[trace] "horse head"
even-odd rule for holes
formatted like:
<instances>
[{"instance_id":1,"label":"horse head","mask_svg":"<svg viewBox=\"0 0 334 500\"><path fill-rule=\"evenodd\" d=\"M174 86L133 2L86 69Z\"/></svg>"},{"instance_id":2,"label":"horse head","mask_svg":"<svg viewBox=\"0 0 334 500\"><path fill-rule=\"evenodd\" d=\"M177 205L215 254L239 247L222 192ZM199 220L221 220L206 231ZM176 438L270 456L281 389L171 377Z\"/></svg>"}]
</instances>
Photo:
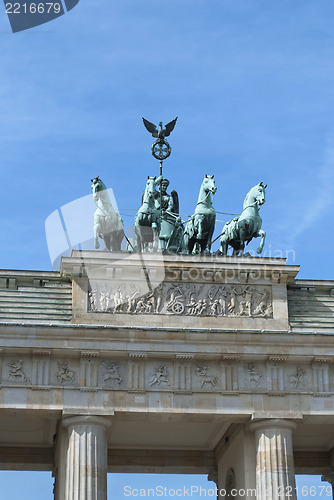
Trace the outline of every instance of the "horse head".
<instances>
[{"instance_id":1,"label":"horse head","mask_svg":"<svg viewBox=\"0 0 334 500\"><path fill-rule=\"evenodd\" d=\"M99 195L101 190L106 189L106 187L103 182L99 179L99 175L98 175L93 179L91 179L92 183L91 189L92 187L94 201L98 201L99 199Z\"/></svg>"},{"instance_id":2,"label":"horse head","mask_svg":"<svg viewBox=\"0 0 334 500\"><path fill-rule=\"evenodd\" d=\"M116 217L115 209L112 204L109 196L107 187L101 179L97 175L92 181L92 186L91 186L93 193L92 192L94 201L100 212L96 212L96 215L101 215L101 209L104 215L108 214Z\"/></svg>"},{"instance_id":3,"label":"horse head","mask_svg":"<svg viewBox=\"0 0 334 500\"><path fill-rule=\"evenodd\" d=\"M267 186L262 183L264 182L260 182L260 183L253 187L248 193L245 198L244 203L244 209L247 205L251 204L256 203L260 206L262 206L265 202L265 190Z\"/></svg>"},{"instance_id":4,"label":"horse head","mask_svg":"<svg viewBox=\"0 0 334 500\"><path fill-rule=\"evenodd\" d=\"M267 186L268 185L264 185L263 182L260 182L256 187L258 192L256 198L255 198L259 206L263 205L265 202L265 190Z\"/></svg>"},{"instance_id":5,"label":"horse head","mask_svg":"<svg viewBox=\"0 0 334 500\"><path fill-rule=\"evenodd\" d=\"M215 194L217 190L217 188L215 185L214 175L205 175L202 185L202 186L206 193L210 193Z\"/></svg>"},{"instance_id":6,"label":"horse head","mask_svg":"<svg viewBox=\"0 0 334 500\"><path fill-rule=\"evenodd\" d=\"M147 182L146 183L146 187L144 193L143 202L147 202L155 198L157 192L156 189L156 176L152 177L148 176Z\"/></svg>"}]
</instances>

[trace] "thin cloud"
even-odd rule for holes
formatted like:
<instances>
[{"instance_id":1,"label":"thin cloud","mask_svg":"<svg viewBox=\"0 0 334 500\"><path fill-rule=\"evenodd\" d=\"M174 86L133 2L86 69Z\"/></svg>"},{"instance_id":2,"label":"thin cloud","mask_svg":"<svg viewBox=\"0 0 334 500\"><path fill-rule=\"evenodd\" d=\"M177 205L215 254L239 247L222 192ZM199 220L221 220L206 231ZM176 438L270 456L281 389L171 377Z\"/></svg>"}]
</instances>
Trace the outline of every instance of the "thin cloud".
<instances>
[{"instance_id":1,"label":"thin cloud","mask_svg":"<svg viewBox=\"0 0 334 500\"><path fill-rule=\"evenodd\" d=\"M327 138L324 153L324 161L314 179L314 197L306 200L300 212L304 215L297 221L295 221L295 228L289 240L289 245L292 247L298 236L311 228L312 228L315 235L317 231L316 224L322 216L326 214L330 207L334 205L334 132L332 131Z\"/></svg>"}]
</instances>

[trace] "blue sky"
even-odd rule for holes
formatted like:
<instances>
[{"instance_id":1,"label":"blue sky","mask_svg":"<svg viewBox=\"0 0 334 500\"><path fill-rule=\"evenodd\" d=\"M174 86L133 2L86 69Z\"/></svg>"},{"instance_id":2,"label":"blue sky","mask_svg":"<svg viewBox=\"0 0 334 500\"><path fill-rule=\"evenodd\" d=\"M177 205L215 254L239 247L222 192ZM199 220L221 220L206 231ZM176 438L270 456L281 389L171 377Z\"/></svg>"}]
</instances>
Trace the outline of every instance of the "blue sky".
<instances>
[{"instance_id":1,"label":"blue sky","mask_svg":"<svg viewBox=\"0 0 334 500\"><path fill-rule=\"evenodd\" d=\"M300 278L333 279L332 253L333 239L332 225L334 172L334 2L327 0L282 0L274 2L258 0L172 0L168 2L128 0L118 1L104 0L94 3L82 0L71 12L43 26L12 35L3 6L0 17L0 38L3 46L0 55L0 127L1 133L0 162L2 176L0 268L51 269L43 230L46 217L63 204L90 193L90 179L98 173L107 185L113 189L120 208L138 209L146 176L158 173L158 164L150 155L151 138L141 123L142 115L156 123L160 120L166 122L178 115L179 120L170 140L174 152L166 162L165 174L180 196L182 214L193 214L203 174L215 174L218 189L215 199L216 211L240 213L244 197L250 188L261 180L268 184L266 205L262 208L263 229L267 231L266 252L295 252L295 262L301 265ZM221 216L215 227L218 235L227 217ZM126 224L132 224L133 218L127 217Z\"/></svg>"},{"instance_id":2,"label":"blue sky","mask_svg":"<svg viewBox=\"0 0 334 500\"><path fill-rule=\"evenodd\" d=\"M99 173L105 184L113 190L120 209L138 209L146 176L158 174L158 163L150 155L151 138L142 125L142 116L156 123L180 117L170 139L173 151L165 166L165 175L179 194L182 214L193 214L203 174L214 174L218 189L214 204L217 211L240 213L244 197L251 187L261 181L268 184L266 204L262 207L263 229L267 231L266 253L296 255L288 261L301 265L300 278L333 279L334 135L334 2L330 0L171 0L101 0L97 2L82 0L71 12L46 25L12 35L4 7L0 4L0 163L2 187L0 201L0 268L51 270L44 232L44 222L48 215L63 205L90 193L90 179ZM218 215L215 235L219 234L227 217ZM133 222L131 217L124 220L127 226Z\"/></svg>"},{"instance_id":3,"label":"blue sky","mask_svg":"<svg viewBox=\"0 0 334 500\"><path fill-rule=\"evenodd\" d=\"M200 500L204 498L215 499L214 495L215 483L208 481L206 476L202 475L136 474L108 474L108 500L115 500L143 498L163 498L167 499L176 498L191 498L195 500ZM1 500L45 500L52 499L53 479L50 472L6 472L0 471L1 491ZM298 494L297 500L328 500L332 498L331 488L329 483L321 481L320 476L303 476L296 476L296 483ZM179 496L180 491L173 495L173 490L178 490L184 491L185 488L190 496ZM153 496L149 489L157 491L160 495Z\"/></svg>"}]
</instances>

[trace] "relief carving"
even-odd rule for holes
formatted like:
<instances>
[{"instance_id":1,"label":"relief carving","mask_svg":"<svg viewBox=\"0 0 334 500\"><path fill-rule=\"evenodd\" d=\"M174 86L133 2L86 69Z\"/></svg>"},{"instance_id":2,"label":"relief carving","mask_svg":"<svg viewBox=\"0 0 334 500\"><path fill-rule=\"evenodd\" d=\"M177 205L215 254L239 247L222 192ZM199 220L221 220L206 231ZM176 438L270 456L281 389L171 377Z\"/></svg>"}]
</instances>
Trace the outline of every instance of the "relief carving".
<instances>
[{"instance_id":1,"label":"relief carving","mask_svg":"<svg viewBox=\"0 0 334 500\"><path fill-rule=\"evenodd\" d=\"M136 308L136 302L135 297L139 294L139 290L138 288L134 288L130 293L126 295L126 299L127 303L126 312L129 313L134 312Z\"/></svg>"},{"instance_id":2,"label":"relief carving","mask_svg":"<svg viewBox=\"0 0 334 500\"><path fill-rule=\"evenodd\" d=\"M301 387L306 387L308 383L308 377L305 370L301 367L297 367L296 374L292 375L289 376L289 383L292 387L296 388Z\"/></svg>"},{"instance_id":3,"label":"relief carving","mask_svg":"<svg viewBox=\"0 0 334 500\"><path fill-rule=\"evenodd\" d=\"M170 385L168 376L168 371L165 365L161 365L154 373L149 384L150 387L154 385L158 386L162 383L166 384L169 386Z\"/></svg>"},{"instance_id":4,"label":"relief carving","mask_svg":"<svg viewBox=\"0 0 334 500\"><path fill-rule=\"evenodd\" d=\"M119 368L117 364L102 362L103 366L105 367L107 371L103 374L103 382L105 383L108 381L115 381L119 384L123 381L119 375L118 368Z\"/></svg>"},{"instance_id":5,"label":"relief carving","mask_svg":"<svg viewBox=\"0 0 334 500\"><path fill-rule=\"evenodd\" d=\"M167 297L168 302L165 308L167 313L181 314L184 312L185 308L184 302L186 298L180 286L176 287L172 286L169 291L169 293ZM168 301L168 296L169 296L169 300Z\"/></svg>"},{"instance_id":6,"label":"relief carving","mask_svg":"<svg viewBox=\"0 0 334 500\"><path fill-rule=\"evenodd\" d=\"M195 316L212 316L217 317L221 316L234 317L258 317L273 318L273 313L270 286L230 285L178 283L163 282L152 291L144 293L132 283L125 282L107 283L94 279L91 283L91 289L88 294L88 310L92 312L139 314L157 314Z\"/></svg>"},{"instance_id":7,"label":"relief carving","mask_svg":"<svg viewBox=\"0 0 334 500\"><path fill-rule=\"evenodd\" d=\"M196 372L197 376L201 378L200 383L200 387L203 388L207 383L207 385L211 385L211 387L215 387L217 384L217 377L208 375L207 372L208 369L207 366L199 366L201 367L196 367Z\"/></svg>"},{"instance_id":8,"label":"relief carving","mask_svg":"<svg viewBox=\"0 0 334 500\"><path fill-rule=\"evenodd\" d=\"M267 289L264 289L264 292L258 291L261 297L260 301L254 311L254 315L263 316L267 316L268 314L272 314L272 308L270 301L270 297L269 293ZM271 308L270 310L267 309Z\"/></svg>"},{"instance_id":9,"label":"relief carving","mask_svg":"<svg viewBox=\"0 0 334 500\"><path fill-rule=\"evenodd\" d=\"M76 376L75 372L71 370L70 369L67 361L63 362L58 362L58 366L59 368L58 373L56 377L58 382L61 383L68 382L72 382L75 380Z\"/></svg>"},{"instance_id":10,"label":"relief carving","mask_svg":"<svg viewBox=\"0 0 334 500\"><path fill-rule=\"evenodd\" d=\"M243 386L249 391L259 389L266 384L267 390L284 395L285 389L304 391L310 384L314 391L325 392L330 391L330 379L329 366L315 365L311 367L293 365L288 372L284 365L285 357L270 357L266 367L266 372L262 371L259 365L253 361L240 365L241 359L236 355L223 356L223 362L218 365L214 363L200 364L201 360L196 362L193 355L183 354L176 355L176 363L170 368L162 362L158 365L152 367L148 379L146 375L148 367L144 354L136 354L128 363L127 381L129 389L142 391L159 387L166 388L173 388L178 391L195 391L199 389L206 390L240 391L239 373L244 372L245 376ZM114 387L118 388L123 381L117 362L105 360L100 364L100 379L106 387ZM7 360L9 369L7 380L11 382L24 383L30 381L23 368L24 363L29 366L28 361L17 360ZM78 379L77 374L70 366L72 361L58 361L58 372L55 379L61 384L72 383ZM81 363L80 381L85 373L86 386L98 386L97 375L95 380L92 366L87 361L85 365ZM46 378L40 378L33 374L33 385L40 386L49 384L48 365L41 359L39 372L45 373Z\"/></svg>"},{"instance_id":11,"label":"relief carving","mask_svg":"<svg viewBox=\"0 0 334 500\"><path fill-rule=\"evenodd\" d=\"M96 288L94 288L88 292L88 294L90 306L91 311L98 311L97 298L98 292Z\"/></svg>"},{"instance_id":12,"label":"relief carving","mask_svg":"<svg viewBox=\"0 0 334 500\"><path fill-rule=\"evenodd\" d=\"M250 388L254 382L256 388L257 387L259 386L261 382L263 377L263 373L256 371L255 367L253 363L249 363L248 366L247 370L248 372L247 381Z\"/></svg>"},{"instance_id":13,"label":"relief carving","mask_svg":"<svg viewBox=\"0 0 334 500\"><path fill-rule=\"evenodd\" d=\"M25 382L29 381L29 380L25 373L23 372L22 367L23 363L22 360L14 360L8 363L10 370L8 376L8 380L14 380L18 382Z\"/></svg>"}]
</instances>

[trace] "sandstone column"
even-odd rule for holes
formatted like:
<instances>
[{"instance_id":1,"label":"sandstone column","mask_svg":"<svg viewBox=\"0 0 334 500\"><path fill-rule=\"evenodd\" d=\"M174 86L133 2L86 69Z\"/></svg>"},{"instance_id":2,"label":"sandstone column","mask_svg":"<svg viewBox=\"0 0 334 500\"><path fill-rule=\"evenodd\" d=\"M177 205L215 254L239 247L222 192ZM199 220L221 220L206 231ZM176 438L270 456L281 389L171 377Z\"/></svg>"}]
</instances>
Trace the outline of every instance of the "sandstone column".
<instances>
[{"instance_id":1,"label":"sandstone column","mask_svg":"<svg viewBox=\"0 0 334 500\"><path fill-rule=\"evenodd\" d=\"M110 423L108 418L97 416L72 416L63 419L63 425L68 429L68 445L66 455L66 466L64 496L64 500L107 500L107 443L106 430Z\"/></svg>"},{"instance_id":2,"label":"sandstone column","mask_svg":"<svg viewBox=\"0 0 334 500\"><path fill-rule=\"evenodd\" d=\"M296 426L294 421L282 419L267 419L251 423L251 429L255 431L256 451L256 476L257 500L296 500L292 439L292 431Z\"/></svg>"}]
</instances>

